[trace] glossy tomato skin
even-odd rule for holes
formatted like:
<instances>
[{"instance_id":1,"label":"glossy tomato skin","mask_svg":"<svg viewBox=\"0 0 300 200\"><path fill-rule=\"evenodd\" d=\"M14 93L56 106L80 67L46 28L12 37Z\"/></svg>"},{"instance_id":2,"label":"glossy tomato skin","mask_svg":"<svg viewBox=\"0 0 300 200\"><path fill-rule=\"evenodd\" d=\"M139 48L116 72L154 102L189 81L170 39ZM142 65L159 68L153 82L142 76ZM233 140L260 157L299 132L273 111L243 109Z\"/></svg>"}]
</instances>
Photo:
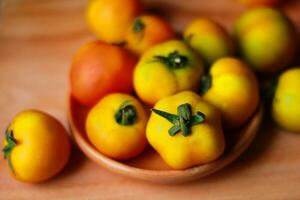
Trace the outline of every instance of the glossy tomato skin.
<instances>
[{"instance_id":1,"label":"glossy tomato skin","mask_svg":"<svg viewBox=\"0 0 300 200\"><path fill-rule=\"evenodd\" d=\"M70 76L71 94L81 103L88 106L92 106L100 99L104 96L110 93L117 92L130 93L133 89L132 77L134 68L137 60L131 53L120 47L98 41L96 42L92 42L85 45L78 50L75 55L71 67Z\"/></svg>"}]
</instances>

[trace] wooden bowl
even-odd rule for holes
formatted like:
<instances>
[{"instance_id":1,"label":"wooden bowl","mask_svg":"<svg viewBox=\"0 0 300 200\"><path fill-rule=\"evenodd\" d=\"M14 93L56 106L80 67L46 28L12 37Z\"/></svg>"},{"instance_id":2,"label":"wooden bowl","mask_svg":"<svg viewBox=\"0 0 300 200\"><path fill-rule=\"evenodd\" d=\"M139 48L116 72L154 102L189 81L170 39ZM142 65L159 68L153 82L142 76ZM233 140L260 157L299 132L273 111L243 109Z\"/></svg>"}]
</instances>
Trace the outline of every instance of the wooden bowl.
<instances>
[{"instance_id":1,"label":"wooden bowl","mask_svg":"<svg viewBox=\"0 0 300 200\"><path fill-rule=\"evenodd\" d=\"M230 133L226 133L226 149L223 155L218 159L210 163L196 166L183 170L175 170L168 167L156 152L149 146L146 149L141 155L133 159L125 161L117 161L105 156L95 149L92 144L88 141L84 127L85 121L89 108L83 106L70 96L69 99L69 107L68 118L70 127L75 140L79 147L84 153L88 157L103 167L114 172L125 176L148 181L164 183L179 183L187 181L195 180L213 173L221 169L229 164L239 157L247 148L255 137L262 119L263 110L260 106L252 117L240 130Z\"/></svg>"}]
</instances>

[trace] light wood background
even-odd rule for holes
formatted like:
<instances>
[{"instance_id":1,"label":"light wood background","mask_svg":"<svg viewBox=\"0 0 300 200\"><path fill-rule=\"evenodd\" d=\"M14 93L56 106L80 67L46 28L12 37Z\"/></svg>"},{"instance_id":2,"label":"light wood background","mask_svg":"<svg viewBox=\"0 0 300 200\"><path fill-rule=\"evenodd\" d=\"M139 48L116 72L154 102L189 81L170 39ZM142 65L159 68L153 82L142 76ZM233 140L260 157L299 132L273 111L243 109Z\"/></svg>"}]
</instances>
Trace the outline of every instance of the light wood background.
<instances>
[{"instance_id":1,"label":"light wood background","mask_svg":"<svg viewBox=\"0 0 300 200\"><path fill-rule=\"evenodd\" d=\"M241 158L223 170L206 178L194 182L178 185L161 185L134 180L109 172L90 161L74 146L71 159L67 166L61 174L48 182L36 185L26 184L15 181L9 175L2 156L0 160L0 199L10 200L29 199L33 200L60 199L82 199L86 200L95 199L120 199L124 200L145 199L173 199L222 199L227 200L248 199L293 200L300 199L300 134L290 133L279 129L270 123L265 123L253 144ZM0 130L3 132L11 118L19 111L28 108L41 109L54 115L67 126L66 117L66 99L68 88L68 74L69 66L72 55L78 47L88 41L95 39L84 23L83 12L87 0L1 0L0 32ZM224 25L229 31L236 18L245 8L234 0L183 0L146 0L148 7L153 7L165 16L177 30L182 30L187 23L196 17L205 16L216 20ZM293 20L300 31L300 0L290 0L282 7ZM2 133L0 139L4 138Z\"/></svg>"}]
</instances>

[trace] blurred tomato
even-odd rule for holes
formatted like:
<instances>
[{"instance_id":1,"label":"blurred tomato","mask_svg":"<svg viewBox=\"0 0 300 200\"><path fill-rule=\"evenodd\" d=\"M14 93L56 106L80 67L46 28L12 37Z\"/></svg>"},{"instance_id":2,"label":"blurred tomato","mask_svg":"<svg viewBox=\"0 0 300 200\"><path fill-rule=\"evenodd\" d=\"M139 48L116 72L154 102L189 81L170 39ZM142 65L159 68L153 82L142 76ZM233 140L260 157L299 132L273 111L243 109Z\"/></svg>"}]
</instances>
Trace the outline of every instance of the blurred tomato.
<instances>
[{"instance_id":1,"label":"blurred tomato","mask_svg":"<svg viewBox=\"0 0 300 200\"><path fill-rule=\"evenodd\" d=\"M161 18L157 16L151 15L146 15L138 17L137 17L132 24L129 29L126 36L127 47L133 52L138 55L142 54L143 53L151 47L157 44L176 38L176 34L168 22Z\"/></svg>"},{"instance_id":2,"label":"blurred tomato","mask_svg":"<svg viewBox=\"0 0 300 200\"><path fill-rule=\"evenodd\" d=\"M86 20L90 28L99 39L106 42L111 43L120 43L124 41L125 37L126 31L130 25L134 20L134 18L138 16L142 11L142 3L138 0L90 0L86 10Z\"/></svg>"},{"instance_id":3,"label":"blurred tomato","mask_svg":"<svg viewBox=\"0 0 300 200\"><path fill-rule=\"evenodd\" d=\"M107 94L114 92L119 92L130 93L133 89L132 77L133 75L133 70L136 63L136 58L126 50L120 47L97 41L98 42L92 42L85 45L80 48L75 55L72 62L70 74L71 94L81 103L85 105L92 106L102 97Z\"/></svg>"}]
</instances>

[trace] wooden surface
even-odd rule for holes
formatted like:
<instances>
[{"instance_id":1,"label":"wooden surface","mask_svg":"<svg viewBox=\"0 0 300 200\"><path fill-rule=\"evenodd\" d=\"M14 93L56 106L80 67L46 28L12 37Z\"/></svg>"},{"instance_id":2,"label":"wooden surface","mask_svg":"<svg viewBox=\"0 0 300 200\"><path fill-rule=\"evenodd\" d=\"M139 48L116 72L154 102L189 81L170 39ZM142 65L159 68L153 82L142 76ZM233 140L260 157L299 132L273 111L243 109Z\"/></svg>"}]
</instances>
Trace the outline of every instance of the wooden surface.
<instances>
[{"instance_id":1,"label":"wooden surface","mask_svg":"<svg viewBox=\"0 0 300 200\"><path fill-rule=\"evenodd\" d=\"M107 171L89 160L74 146L72 156L68 165L61 174L48 182L36 185L20 183L10 177L1 155L0 162L0 199L8 200L13 199L70 199L74 200L81 199L87 200L92 199L131 199L173 199L226 199L230 200L241 199L282 199L295 200L300 198L300 134L290 133L280 130L270 123L265 123L254 142L247 151L239 160L217 173L201 180L181 185L162 185L133 180ZM67 107L66 94L68 90L68 73L69 65L73 52L82 44L95 38L88 30L83 19L83 11L87 0L1 0L0 33L0 128L3 132L11 118L19 111L28 108L34 108L41 109L54 115L66 125L66 111ZM168 19L177 30L181 30L191 19L202 16L208 16L220 22L229 29L235 19L245 8L231 0L211 0L207 1L193 0L147 0L148 5L154 7ZM297 26L298 32L300 29L300 0L290 0L284 7Z\"/></svg>"}]
</instances>

